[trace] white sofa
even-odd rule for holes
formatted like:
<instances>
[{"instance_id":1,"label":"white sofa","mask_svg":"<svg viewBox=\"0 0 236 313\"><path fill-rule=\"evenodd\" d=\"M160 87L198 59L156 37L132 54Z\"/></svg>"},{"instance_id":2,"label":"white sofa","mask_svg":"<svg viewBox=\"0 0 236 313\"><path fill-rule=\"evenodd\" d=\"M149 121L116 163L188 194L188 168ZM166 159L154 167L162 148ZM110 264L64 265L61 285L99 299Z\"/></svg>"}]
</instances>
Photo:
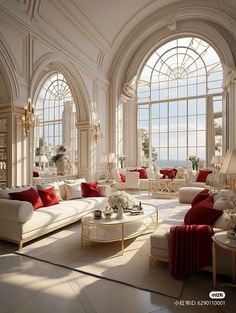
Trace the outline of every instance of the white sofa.
<instances>
[{"instance_id":1,"label":"white sofa","mask_svg":"<svg viewBox=\"0 0 236 313\"><path fill-rule=\"evenodd\" d=\"M173 209L169 215L159 224L157 228L152 234L150 240L150 251L149 262L151 266L154 261L160 261L169 262L168 255L168 239L169 231L172 226L177 226L184 225L184 219L185 215L190 208L190 203L197 193L198 193L205 188L191 187L184 187L179 189L179 199L171 203ZM222 274L231 275L231 255L229 252L217 247L217 272ZM214 224L213 227L214 232L218 232L227 229L227 225L223 222L223 218L221 215ZM206 270L211 270L211 267L207 267Z\"/></svg>"},{"instance_id":2,"label":"white sofa","mask_svg":"<svg viewBox=\"0 0 236 313\"><path fill-rule=\"evenodd\" d=\"M106 196L96 197L91 197L68 200L62 200L57 204L50 206L41 208L34 211L31 203L30 202L7 199L7 193L11 192L20 191L19 187L18 189L13 189L1 190L0 195L2 197L0 200L0 239L10 241L18 244L19 251L21 249L24 243L55 230L80 220L84 215L99 207L104 207L107 198ZM104 195L106 195L106 190L104 193L104 186L101 187ZM28 186L24 189L30 188Z\"/></svg>"}]
</instances>

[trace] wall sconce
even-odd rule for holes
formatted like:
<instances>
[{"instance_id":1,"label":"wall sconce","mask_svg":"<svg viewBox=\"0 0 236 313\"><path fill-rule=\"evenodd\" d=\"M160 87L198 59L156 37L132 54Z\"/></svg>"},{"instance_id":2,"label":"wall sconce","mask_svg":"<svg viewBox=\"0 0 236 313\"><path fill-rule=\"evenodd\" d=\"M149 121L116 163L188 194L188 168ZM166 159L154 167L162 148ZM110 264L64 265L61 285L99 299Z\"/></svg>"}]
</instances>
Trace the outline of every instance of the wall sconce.
<instances>
[{"instance_id":1,"label":"wall sconce","mask_svg":"<svg viewBox=\"0 0 236 313\"><path fill-rule=\"evenodd\" d=\"M24 116L22 116L22 126L24 133L25 136L28 136L31 128L34 127L35 122L34 113L34 108L31 104L31 100L29 97L28 101L28 105L24 107Z\"/></svg>"},{"instance_id":2,"label":"wall sconce","mask_svg":"<svg viewBox=\"0 0 236 313\"><path fill-rule=\"evenodd\" d=\"M98 139L103 137L103 133L101 127L100 121L95 121L93 125L94 129L94 137L96 144L98 140Z\"/></svg>"}]
</instances>

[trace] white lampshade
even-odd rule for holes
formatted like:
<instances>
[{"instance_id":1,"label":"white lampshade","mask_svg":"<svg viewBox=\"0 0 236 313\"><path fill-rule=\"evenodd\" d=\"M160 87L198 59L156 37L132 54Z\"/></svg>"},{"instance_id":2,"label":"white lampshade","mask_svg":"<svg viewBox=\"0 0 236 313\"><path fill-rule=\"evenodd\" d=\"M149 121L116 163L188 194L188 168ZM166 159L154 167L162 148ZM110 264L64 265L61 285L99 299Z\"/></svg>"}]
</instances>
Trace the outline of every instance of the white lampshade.
<instances>
[{"instance_id":1,"label":"white lampshade","mask_svg":"<svg viewBox=\"0 0 236 313\"><path fill-rule=\"evenodd\" d=\"M219 164L220 162L220 156L218 156L214 155L211 160L210 164Z\"/></svg>"},{"instance_id":2,"label":"white lampshade","mask_svg":"<svg viewBox=\"0 0 236 313\"><path fill-rule=\"evenodd\" d=\"M117 159L115 153L106 153L102 155L101 159L100 163L101 161L101 164L114 163L116 163Z\"/></svg>"},{"instance_id":3,"label":"white lampshade","mask_svg":"<svg viewBox=\"0 0 236 313\"><path fill-rule=\"evenodd\" d=\"M228 150L224 158L223 163L221 168L220 173L225 174L236 174L236 149L231 149L233 150Z\"/></svg>"},{"instance_id":4,"label":"white lampshade","mask_svg":"<svg viewBox=\"0 0 236 313\"><path fill-rule=\"evenodd\" d=\"M45 156L47 155L36 155L38 156L34 156L34 162L41 163L47 163L48 161L47 157Z\"/></svg>"}]
</instances>

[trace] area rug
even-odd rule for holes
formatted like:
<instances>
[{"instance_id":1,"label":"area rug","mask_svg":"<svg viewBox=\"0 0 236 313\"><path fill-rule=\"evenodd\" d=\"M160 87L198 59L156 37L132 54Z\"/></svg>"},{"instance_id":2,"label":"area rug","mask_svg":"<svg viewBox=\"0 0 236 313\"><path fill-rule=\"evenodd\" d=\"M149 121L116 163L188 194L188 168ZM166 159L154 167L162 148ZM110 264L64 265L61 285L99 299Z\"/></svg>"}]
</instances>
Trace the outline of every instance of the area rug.
<instances>
[{"instance_id":1,"label":"area rug","mask_svg":"<svg viewBox=\"0 0 236 313\"><path fill-rule=\"evenodd\" d=\"M121 253L121 247L120 242L108 243L96 243L86 242L86 245L82 250L80 240L80 223L78 222L56 232L50 234L29 244L24 246L20 254L26 256L32 257L42 261L48 262L97 277L123 283L140 289L162 294L175 298L179 298L181 294L183 286L183 281L173 279L169 273L168 264L163 262L157 262L149 267L150 233L144 234L134 239L125 241L125 250L123 256Z\"/></svg>"}]
</instances>

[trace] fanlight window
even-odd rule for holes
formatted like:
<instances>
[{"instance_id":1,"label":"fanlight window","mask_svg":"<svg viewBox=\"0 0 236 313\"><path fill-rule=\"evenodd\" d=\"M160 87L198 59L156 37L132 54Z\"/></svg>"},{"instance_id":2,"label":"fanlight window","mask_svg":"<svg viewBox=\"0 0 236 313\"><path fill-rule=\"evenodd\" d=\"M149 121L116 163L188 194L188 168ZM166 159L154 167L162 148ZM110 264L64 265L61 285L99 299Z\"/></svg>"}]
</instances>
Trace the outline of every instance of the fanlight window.
<instances>
[{"instance_id":1,"label":"fanlight window","mask_svg":"<svg viewBox=\"0 0 236 313\"><path fill-rule=\"evenodd\" d=\"M75 126L76 122L76 110L70 89L64 77L61 73L55 73L48 78L43 85L40 91L35 105L37 114L36 117L35 138L34 142L35 152L35 163L45 171L53 172L55 168L55 163L52 158L57 154L58 148L62 145L66 148L65 156L69 162L65 173L76 173L77 163L77 131Z\"/></svg>"},{"instance_id":2,"label":"fanlight window","mask_svg":"<svg viewBox=\"0 0 236 313\"><path fill-rule=\"evenodd\" d=\"M170 41L159 48L150 56L142 70L139 79L137 92L138 110L138 131L139 161L142 165L146 165L158 159L160 166L172 165L177 166L186 166L188 156L193 155L197 155L204 163L209 155L222 154L222 84L223 74L222 65L219 57L213 47L203 40L195 37L187 37ZM207 147L206 139L209 134L213 134L215 144L211 147Z\"/></svg>"}]
</instances>

